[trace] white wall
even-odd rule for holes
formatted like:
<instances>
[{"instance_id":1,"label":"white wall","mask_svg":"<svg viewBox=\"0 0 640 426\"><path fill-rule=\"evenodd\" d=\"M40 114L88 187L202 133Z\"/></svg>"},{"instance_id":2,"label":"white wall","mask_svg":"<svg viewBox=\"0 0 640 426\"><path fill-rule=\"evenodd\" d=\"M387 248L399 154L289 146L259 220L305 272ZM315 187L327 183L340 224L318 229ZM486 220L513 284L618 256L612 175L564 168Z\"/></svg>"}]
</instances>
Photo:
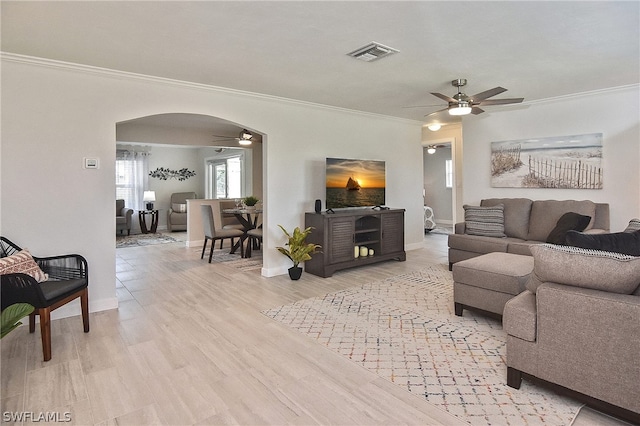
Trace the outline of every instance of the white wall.
<instances>
[{"instance_id":1,"label":"white wall","mask_svg":"<svg viewBox=\"0 0 640 426\"><path fill-rule=\"evenodd\" d=\"M634 86L535 103L511 110L464 117L463 122L464 152L465 157L463 198L465 203L478 204L482 198L501 197L523 197L533 199L569 199L582 200L586 199L610 204L612 233L622 231L631 218L640 217L640 130L639 125L640 109L639 105L640 99L639 86ZM499 141L541 137L603 133L603 190L496 188L490 188L490 145L492 141Z\"/></svg>"},{"instance_id":2,"label":"white wall","mask_svg":"<svg viewBox=\"0 0 640 426\"><path fill-rule=\"evenodd\" d=\"M385 160L387 167L387 205L406 209L406 243L409 249L420 246L422 241L422 170L421 123L290 101L185 83L181 83L3 54L2 59L2 143L0 232L41 256L70 252L82 253L88 259L90 275L90 309L94 311L118 306L115 291L115 260L113 198L104 195L115 193L114 163L115 157L116 123L153 114L180 112L210 115L243 124L264 134L263 156L266 166L263 171L265 222L263 274L268 276L285 272L290 265L288 260L274 249L283 239L277 224L290 228L303 225L304 211L312 211L315 198L325 199L324 165L326 156ZM98 157L102 166L97 170L82 169L82 157Z\"/></svg>"}]
</instances>

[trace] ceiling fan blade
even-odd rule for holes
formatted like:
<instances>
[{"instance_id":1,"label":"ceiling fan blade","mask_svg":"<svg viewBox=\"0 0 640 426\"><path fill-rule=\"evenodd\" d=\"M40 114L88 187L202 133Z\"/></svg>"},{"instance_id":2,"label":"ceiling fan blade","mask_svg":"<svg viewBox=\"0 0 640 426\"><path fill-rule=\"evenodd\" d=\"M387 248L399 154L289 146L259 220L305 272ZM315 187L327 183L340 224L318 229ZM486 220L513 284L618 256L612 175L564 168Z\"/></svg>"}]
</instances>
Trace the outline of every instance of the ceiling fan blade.
<instances>
[{"instance_id":1,"label":"ceiling fan blade","mask_svg":"<svg viewBox=\"0 0 640 426\"><path fill-rule=\"evenodd\" d=\"M401 107L403 108L424 108L435 107L439 107L443 105L439 104L437 105L424 105L406 106Z\"/></svg>"},{"instance_id":2,"label":"ceiling fan blade","mask_svg":"<svg viewBox=\"0 0 640 426\"><path fill-rule=\"evenodd\" d=\"M457 103L458 101L455 99L451 97L438 93L431 92L431 94L447 102Z\"/></svg>"},{"instance_id":3,"label":"ceiling fan blade","mask_svg":"<svg viewBox=\"0 0 640 426\"><path fill-rule=\"evenodd\" d=\"M508 104L519 103L523 102L524 98L505 98L507 99L502 99L486 100L479 102L479 105L485 106L490 105L501 105Z\"/></svg>"},{"instance_id":4,"label":"ceiling fan blade","mask_svg":"<svg viewBox=\"0 0 640 426\"><path fill-rule=\"evenodd\" d=\"M490 97L495 96L508 90L502 87L495 87L495 88L487 90L483 92L481 92L470 97L470 99L474 102L478 102L486 99Z\"/></svg>"},{"instance_id":5,"label":"ceiling fan blade","mask_svg":"<svg viewBox=\"0 0 640 426\"><path fill-rule=\"evenodd\" d=\"M485 112L484 110L478 107L472 107L471 113L475 115L481 114L481 113Z\"/></svg>"},{"instance_id":6,"label":"ceiling fan blade","mask_svg":"<svg viewBox=\"0 0 640 426\"><path fill-rule=\"evenodd\" d=\"M447 111L449 109L448 107L431 113L429 114L427 114L423 117L427 117L435 115L444 111Z\"/></svg>"}]
</instances>

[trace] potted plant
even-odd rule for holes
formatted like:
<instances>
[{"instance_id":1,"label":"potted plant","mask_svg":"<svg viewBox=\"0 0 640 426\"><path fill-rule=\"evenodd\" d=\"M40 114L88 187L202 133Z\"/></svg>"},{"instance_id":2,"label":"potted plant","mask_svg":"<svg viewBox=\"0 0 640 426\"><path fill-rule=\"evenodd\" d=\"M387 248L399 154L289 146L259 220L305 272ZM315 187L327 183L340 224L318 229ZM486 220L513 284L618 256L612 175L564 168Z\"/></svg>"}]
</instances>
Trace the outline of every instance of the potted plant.
<instances>
[{"instance_id":1,"label":"potted plant","mask_svg":"<svg viewBox=\"0 0 640 426\"><path fill-rule=\"evenodd\" d=\"M1 316L1 327L0 338L2 338L17 327L22 324L19 320L24 317L30 315L34 311L34 307L32 305L25 303L17 303L9 306L2 311Z\"/></svg>"},{"instance_id":2,"label":"potted plant","mask_svg":"<svg viewBox=\"0 0 640 426\"><path fill-rule=\"evenodd\" d=\"M259 199L256 197L252 195L244 198L243 201L246 207L250 209L255 209L255 205L259 202Z\"/></svg>"},{"instance_id":3,"label":"potted plant","mask_svg":"<svg viewBox=\"0 0 640 426\"><path fill-rule=\"evenodd\" d=\"M292 280L298 280L302 273L302 268L298 266L300 262L306 261L311 259L311 254L315 253L322 248L320 245L305 242L307 236L311 233L312 227L308 227L302 232L299 227L295 228L292 234L291 234L280 225L279 226L287 237L289 241L284 245L288 247L276 247L279 251L290 259L293 263L293 267L289 268L289 275Z\"/></svg>"}]
</instances>

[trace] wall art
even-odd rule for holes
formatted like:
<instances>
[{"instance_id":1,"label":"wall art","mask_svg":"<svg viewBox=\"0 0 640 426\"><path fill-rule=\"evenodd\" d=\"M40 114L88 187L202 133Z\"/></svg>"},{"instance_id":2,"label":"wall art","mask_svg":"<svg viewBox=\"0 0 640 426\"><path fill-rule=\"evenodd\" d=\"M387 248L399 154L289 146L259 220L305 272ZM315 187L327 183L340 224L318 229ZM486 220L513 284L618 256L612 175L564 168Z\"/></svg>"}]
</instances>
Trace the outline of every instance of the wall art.
<instances>
[{"instance_id":1,"label":"wall art","mask_svg":"<svg viewBox=\"0 0 640 426\"><path fill-rule=\"evenodd\" d=\"M602 189L603 185L602 152L603 133L576 135L493 142L491 144L491 187L544 188L579 189Z\"/></svg>"},{"instance_id":2,"label":"wall art","mask_svg":"<svg viewBox=\"0 0 640 426\"><path fill-rule=\"evenodd\" d=\"M161 167L153 171L149 172L149 176L160 179L160 180L177 179L180 181L183 181L196 175L195 171L190 171L186 168L178 170L174 170L166 169Z\"/></svg>"}]
</instances>

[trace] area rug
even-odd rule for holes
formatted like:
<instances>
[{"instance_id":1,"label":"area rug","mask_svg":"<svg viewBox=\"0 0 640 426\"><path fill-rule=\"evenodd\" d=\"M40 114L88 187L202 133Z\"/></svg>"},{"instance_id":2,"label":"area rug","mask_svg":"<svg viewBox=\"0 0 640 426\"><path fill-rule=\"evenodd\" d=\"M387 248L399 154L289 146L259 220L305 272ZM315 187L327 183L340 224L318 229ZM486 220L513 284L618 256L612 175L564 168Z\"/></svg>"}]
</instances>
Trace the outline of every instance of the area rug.
<instances>
[{"instance_id":1,"label":"area rug","mask_svg":"<svg viewBox=\"0 0 640 426\"><path fill-rule=\"evenodd\" d=\"M212 263L223 263L227 266L233 267L242 271L248 271L261 269L263 265L262 252L258 250L253 250L251 258L242 258L239 253L237 254L229 254L229 248L224 249L215 249L212 258ZM205 259L208 260L209 249L205 254Z\"/></svg>"},{"instance_id":2,"label":"area rug","mask_svg":"<svg viewBox=\"0 0 640 426\"><path fill-rule=\"evenodd\" d=\"M178 240L170 236L159 233L149 233L147 234L138 234L125 236L121 235L116 235L116 248L137 247L176 242Z\"/></svg>"},{"instance_id":3,"label":"area rug","mask_svg":"<svg viewBox=\"0 0 640 426\"><path fill-rule=\"evenodd\" d=\"M506 335L499 321L466 311L462 318L453 314L453 281L446 265L434 265L425 269L264 311L262 313L314 339L319 343L415 394L422 396L429 402L474 425L532 425L536 424L569 425L579 410L581 404L523 380L520 391L506 386Z\"/></svg>"}]
</instances>

